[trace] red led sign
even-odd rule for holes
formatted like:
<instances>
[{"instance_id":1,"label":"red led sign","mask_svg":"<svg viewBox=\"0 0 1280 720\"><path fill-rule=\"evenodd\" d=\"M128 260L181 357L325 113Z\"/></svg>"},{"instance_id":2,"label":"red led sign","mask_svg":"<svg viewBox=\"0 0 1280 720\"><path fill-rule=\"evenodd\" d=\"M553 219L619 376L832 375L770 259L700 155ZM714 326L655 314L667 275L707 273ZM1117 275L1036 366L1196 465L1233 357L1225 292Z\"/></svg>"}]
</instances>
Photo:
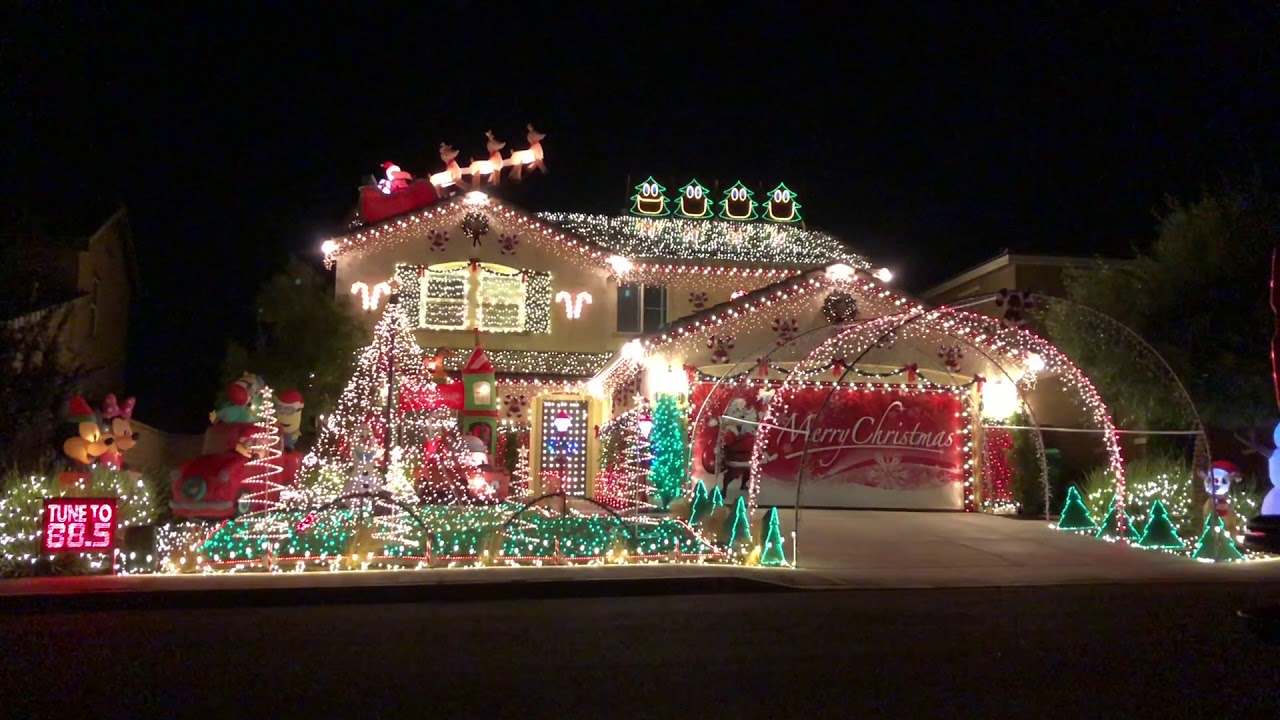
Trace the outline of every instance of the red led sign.
<instances>
[{"instance_id":1,"label":"red led sign","mask_svg":"<svg viewBox=\"0 0 1280 720\"><path fill-rule=\"evenodd\" d=\"M43 548L46 553L65 553L111 552L114 546L117 504L117 498L46 498L44 502L43 525Z\"/></svg>"}]
</instances>

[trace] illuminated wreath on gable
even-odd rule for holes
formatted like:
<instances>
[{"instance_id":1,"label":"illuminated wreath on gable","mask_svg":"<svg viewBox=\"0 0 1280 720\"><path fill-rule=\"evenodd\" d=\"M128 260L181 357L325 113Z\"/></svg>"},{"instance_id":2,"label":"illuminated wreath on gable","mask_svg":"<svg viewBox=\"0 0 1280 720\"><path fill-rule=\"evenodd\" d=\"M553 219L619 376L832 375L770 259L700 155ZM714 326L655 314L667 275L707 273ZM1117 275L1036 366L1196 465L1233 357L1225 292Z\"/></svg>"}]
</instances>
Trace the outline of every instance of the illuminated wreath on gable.
<instances>
[{"instance_id":1,"label":"illuminated wreath on gable","mask_svg":"<svg viewBox=\"0 0 1280 720\"><path fill-rule=\"evenodd\" d=\"M859 310L856 299L848 292L836 291L827 295L823 303L822 312L828 322L834 324L849 322L856 319Z\"/></svg>"}]
</instances>

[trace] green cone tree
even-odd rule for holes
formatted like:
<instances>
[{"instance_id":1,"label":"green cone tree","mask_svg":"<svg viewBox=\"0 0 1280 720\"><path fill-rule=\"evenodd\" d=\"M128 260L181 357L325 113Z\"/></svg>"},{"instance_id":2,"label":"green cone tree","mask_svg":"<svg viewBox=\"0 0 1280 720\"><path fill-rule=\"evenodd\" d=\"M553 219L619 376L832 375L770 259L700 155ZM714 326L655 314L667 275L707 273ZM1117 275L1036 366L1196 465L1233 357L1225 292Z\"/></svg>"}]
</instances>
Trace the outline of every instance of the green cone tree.
<instances>
[{"instance_id":1,"label":"green cone tree","mask_svg":"<svg viewBox=\"0 0 1280 720\"><path fill-rule=\"evenodd\" d=\"M649 482L656 492L664 510L674 499L679 498L687 475L686 463L687 451L685 433L676 396L663 393L659 398L652 414L653 424L650 434L650 451L653 456L650 467Z\"/></svg>"},{"instance_id":2,"label":"green cone tree","mask_svg":"<svg viewBox=\"0 0 1280 720\"><path fill-rule=\"evenodd\" d=\"M1162 501L1156 499L1151 508L1151 516L1138 544L1144 548L1185 550L1185 544L1178 534L1170 520L1166 509Z\"/></svg>"},{"instance_id":3,"label":"green cone tree","mask_svg":"<svg viewBox=\"0 0 1280 720\"><path fill-rule=\"evenodd\" d=\"M786 559L783 547L783 539L781 534L777 507L770 509L765 520L765 527L763 533L764 540L760 562L761 566L786 566Z\"/></svg>"},{"instance_id":4,"label":"green cone tree","mask_svg":"<svg viewBox=\"0 0 1280 720\"><path fill-rule=\"evenodd\" d=\"M740 496L737 500L734 513L727 521L726 531L727 539L726 547L732 552L738 552L744 555L750 551L752 539L749 516L744 498Z\"/></svg>"},{"instance_id":5,"label":"green cone tree","mask_svg":"<svg viewBox=\"0 0 1280 720\"><path fill-rule=\"evenodd\" d=\"M692 525L701 522L713 509L704 484L700 480L694 487L693 497L691 504L689 523Z\"/></svg>"},{"instance_id":6,"label":"green cone tree","mask_svg":"<svg viewBox=\"0 0 1280 720\"><path fill-rule=\"evenodd\" d=\"M724 500L722 491L719 485L713 486L713 488L710 498L710 504L712 509L724 506Z\"/></svg>"},{"instance_id":7,"label":"green cone tree","mask_svg":"<svg viewBox=\"0 0 1280 720\"><path fill-rule=\"evenodd\" d=\"M1096 531L1099 527L1090 514L1075 486L1069 486L1066 499L1057 525L1059 529L1070 531Z\"/></svg>"},{"instance_id":8,"label":"green cone tree","mask_svg":"<svg viewBox=\"0 0 1280 720\"><path fill-rule=\"evenodd\" d=\"M1192 554L1193 559L1209 562L1228 562L1242 560L1244 555L1239 551L1229 533L1225 527L1220 516L1212 512L1206 520L1203 532L1198 541Z\"/></svg>"},{"instance_id":9,"label":"green cone tree","mask_svg":"<svg viewBox=\"0 0 1280 720\"><path fill-rule=\"evenodd\" d=\"M1127 542L1136 542L1140 539L1134 527L1117 498L1113 498L1109 511L1103 521L1095 537L1099 539L1106 539L1119 540ZM1126 529L1122 535L1120 529L1121 518Z\"/></svg>"}]
</instances>

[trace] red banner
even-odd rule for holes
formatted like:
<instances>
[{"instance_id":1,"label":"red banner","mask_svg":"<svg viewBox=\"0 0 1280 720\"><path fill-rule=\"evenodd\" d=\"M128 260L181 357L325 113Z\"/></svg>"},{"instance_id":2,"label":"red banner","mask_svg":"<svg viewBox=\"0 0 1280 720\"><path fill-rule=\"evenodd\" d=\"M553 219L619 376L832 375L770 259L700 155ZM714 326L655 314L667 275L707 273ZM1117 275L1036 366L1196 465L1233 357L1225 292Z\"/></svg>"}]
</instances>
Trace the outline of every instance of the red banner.
<instances>
[{"instance_id":1,"label":"red banner","mask_svg":"<svg viewBox=\"0 0 1280 720\"><path fill-rule=\"evenodd\" d=\"M691 397L695 409L707 405L693 441L695 476L728 486L727 494L743 488L755 444L762 443L758 503L764 505L794 505L803 458L803 506L953 509L963 508L968 410L967 396L949 391L898 385L808 387L782 390L776 386L724 386L711 395L712 383L695 385ZM776 404L769 429L759 427L771 402ZM717 465L716 447L723 447Z\"/></svg>"}]
</instances>

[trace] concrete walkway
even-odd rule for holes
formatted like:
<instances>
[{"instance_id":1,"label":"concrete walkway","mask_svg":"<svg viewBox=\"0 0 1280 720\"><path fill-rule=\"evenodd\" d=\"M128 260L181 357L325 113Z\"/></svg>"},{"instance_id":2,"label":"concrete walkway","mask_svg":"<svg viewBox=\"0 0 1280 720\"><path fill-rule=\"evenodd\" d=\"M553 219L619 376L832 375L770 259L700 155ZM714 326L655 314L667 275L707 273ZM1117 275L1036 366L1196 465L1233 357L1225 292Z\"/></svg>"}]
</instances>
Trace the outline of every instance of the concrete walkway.
<instances>
[{"instance_id":1,"label":"concrete walkway","mask_svg":"<svg viewBox=\"0 0 1280 720\"><path fill-rule=\"evenodd\" d=\"M247 572L225 575L211 575L38 578L0 580L0 598L165 592L212 594L261 590L320 593L382 588L414 591L427 598L435 591L459 600L473 595L582 594L582 584L601 586L590 593L647 594L655 591L700 592L767 588L793 589L921 588L1011 586L1144 582L1280 582L1280 561L1209 565L1161 552L1143 551L1051 529L1046 522L975 514L888 511L803 510L800 517L798 568L794 569L752 568L715 565L660 565L434 569L426 571L313 572L272 574ZM795 549L793 510L779 509L789 559Z\"/></svg>"}]
</instances>

